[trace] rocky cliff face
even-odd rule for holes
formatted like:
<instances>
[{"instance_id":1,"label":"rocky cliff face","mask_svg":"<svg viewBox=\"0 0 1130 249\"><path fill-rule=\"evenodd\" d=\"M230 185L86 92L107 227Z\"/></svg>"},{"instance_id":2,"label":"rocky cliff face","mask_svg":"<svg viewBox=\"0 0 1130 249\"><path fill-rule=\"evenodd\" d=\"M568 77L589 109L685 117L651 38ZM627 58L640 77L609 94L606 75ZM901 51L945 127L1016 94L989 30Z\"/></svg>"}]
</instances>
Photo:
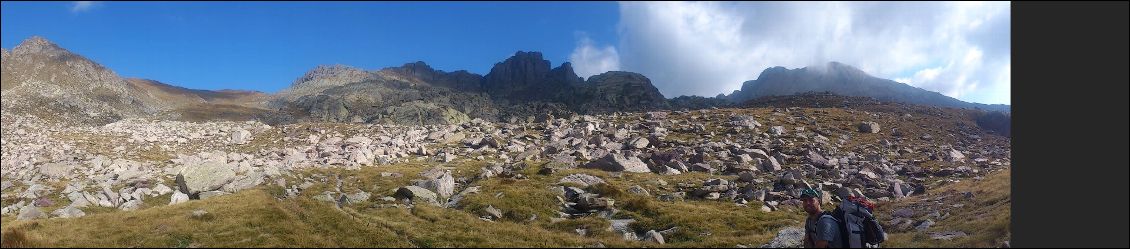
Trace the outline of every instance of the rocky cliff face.
<instances>
[{"instance_id":1,"label":"rocky cliff face","mask_svg":"<svg viewBox=\"0 0 1130 249\"><path fill-rule=\"evenodd\" d=\"M663 109L667 109L671 107L669 103L652 83L644 76L637 73L617 71L612 71L590 77L586 83L579 87L576 96L571 103L579 113L602 113L620 111L647 111Z\"/></svg>"},{"instance_id":2,"label":"rocky cliff face","mask_svg":"<svg viewBox=\"0 0 1130 249\"><path fill-rule=\"evenodd\" d=\"M569 63L565 63L559 67L551 69L549 60L544 60L540 52L525 52L519 51L513 56L495 65L485 77L483 88L494 100L501 100L505 103L509 102L520 103L535 101L552 102L557 102L568 99L575 91L573 86L584 81L576 75Z\"/></svg>"},{"instance_id":3,"label":"rocky cliff face","mask_svg":"<svg viewBox=\"0 0 1130 249\"><path fill-rule=\"evenodd\" d=\"M419 61L412 63L407 63L400 67L385 68L376 73L387 78L402 80L408 82L427 84L434 86L451 88L456 90L465 91L480 91L483 80L483 76L462 70L451 72L445 72L441 70L435 70L424 62Z\"/></svg>"},{"instance_id":4,"label":"rocky cliff face","mask_svg":"<svg viewBox=\"0 0 1130 249\"><path fill-rule=\"evenodd\" d=\"M375 79L376 75L358 68L342 65L319 65L294 81L291 86L280 91L277 96L280 100L291 101L303 96L317 94L324 90L352 83Z\"/></svg>"}]
</instances>

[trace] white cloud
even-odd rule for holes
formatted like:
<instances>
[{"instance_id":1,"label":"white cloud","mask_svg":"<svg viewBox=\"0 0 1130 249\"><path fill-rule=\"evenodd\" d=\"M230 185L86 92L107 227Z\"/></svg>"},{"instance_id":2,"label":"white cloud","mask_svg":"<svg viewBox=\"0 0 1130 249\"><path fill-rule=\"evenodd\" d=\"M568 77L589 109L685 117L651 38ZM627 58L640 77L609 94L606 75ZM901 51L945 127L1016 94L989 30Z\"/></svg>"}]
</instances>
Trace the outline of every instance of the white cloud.
<instances>
[{"instance_id":1,"label":"white cloud","mask_svg":"<svg viewBox=\"0 0 1130 249\"><path fill-rule=\"evenodd\" d=\"M610 71L616 71L620 70L620 58L616 49L612 46L598 47L593 40L583 33L578 33L578 37L577 46L569 56L569 61L574 65L574 70L578 75L587 79L590 76L599 74Z\"/></svg>"},{"instance_id":2,"label":"white cloud","mask_svg":"<svg viewBox=\"0 0 1130 249\"><path fill-rule=\"evenodd\" d=\"M1010 63L1010 9L1008 2L754 2L738 3L697 2L620 2L619 49L622 69L647 74L665 96L692 95L711 96L739 89L742 82L755 79L762 70L774 66L796 68L836 61L855 66L877 77L892 79L968 101L994 103L1007 98L1011 77L1000 77L1000 68Z\"/></svg>"},{"instance_id":3,"label":"white cloud","mask_svg":"<svg viewBox=\"0 0 1130 249\"><path fill-rule=\"evenodd\" d=\"M96 1L74 1L73 3L72 1L71 12L74 13L83 12L89 10L97 5L101 4L100 3Z\"/></svg>"}]
</instances>

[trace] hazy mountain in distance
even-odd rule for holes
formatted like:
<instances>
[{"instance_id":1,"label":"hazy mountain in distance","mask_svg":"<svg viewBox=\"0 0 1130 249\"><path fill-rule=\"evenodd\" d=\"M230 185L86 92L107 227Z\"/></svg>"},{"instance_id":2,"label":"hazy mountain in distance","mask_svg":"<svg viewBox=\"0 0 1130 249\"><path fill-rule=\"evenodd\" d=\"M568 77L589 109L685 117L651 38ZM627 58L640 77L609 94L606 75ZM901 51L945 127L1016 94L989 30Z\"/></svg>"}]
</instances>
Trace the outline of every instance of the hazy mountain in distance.
<instances>
[{"instance_id":1,"label":"hazy mountain in distance","mask_svg":"<svg viewBox=\"0 0 1130 249\"><path fill-rule=\"evenodd\" d=\"M725 98L733 102L739 103L766 96L775 96L790 95L807 92L829 92L840 95L849 96L871 97L879 100L945 107L988 110L993 111L1009 111L1011 106L996 104L992 105L966 102L934 92L886 79L874 77L854 67L837 62L830 62L821 66L813 66L796 69L787 69L779 66L766 69L754 80L744 82L740 90L736 90Z\"/></svg>"}]
</instances>

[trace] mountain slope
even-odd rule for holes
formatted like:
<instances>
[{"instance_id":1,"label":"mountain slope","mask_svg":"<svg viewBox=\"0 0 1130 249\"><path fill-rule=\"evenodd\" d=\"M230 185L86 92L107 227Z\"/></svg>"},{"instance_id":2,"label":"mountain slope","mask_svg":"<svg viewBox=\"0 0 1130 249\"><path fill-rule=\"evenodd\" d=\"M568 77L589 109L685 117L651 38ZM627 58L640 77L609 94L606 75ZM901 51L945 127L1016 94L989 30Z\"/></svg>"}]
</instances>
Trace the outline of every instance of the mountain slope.
<instances>
[{"instance_id":1,"label":"mountain slope","mask_svg":"<svg viewBox=\"0 0 1130 249\"><path fill-rule=\"evenodd\" d=\"M4 55L2 62L2 80L3 112L13 114L26 114L68 123L85 124L107 123L125 117L136 117L151 114L170 107L165 104L128 85L125 80L109 69L82 56L73 53L41 37L35 36L29 38Z\"/></svg>"},{"instance_id":2,"label":"mountain slope","mask_svg":"<svg viewBox=\"0 0 1130 249\"><path fill-rule=\"evenodd\" d=\"M153 80L134 78L129 78L125 80L130 86L141 90L154 98L162 100L164 102L171 102L173 105L180 106L191 104L207 103L237 105L242 105L250 107L260 107L265 99L269 97L268 94L256 91L232 90L221 90L217 91L192 89L171 85Z\"/></svg>"},{"instance_id":3,"label":"mountain slope","mask_svg":"<svg viewBox=\"0 0 1130 249\"><path fill-rule=\"evenodd\" d=\"M213 120L222 120L241 121L254 120L272 112L266 108L266 102L270 99L270 95L258 91L224 90L218 91L191 89L175 86L152 80L131 78L125 80L130 87L138 90L150 97L159 100L168 107L156 114L156 117L166 119L198 122Z\"/></svg>"},{"instance_id":4,"label":"mountain slope","mask_svg":"<svg viewBox=\"0 0 1130 249\"><path fill-rule=\"evenodd\" d=\"M373 72L345 66L320 66L309 71L288 88L281 91L270 100L271 108L282 110L268 123L285 123L309 121L330 122L355 122L413 124L444 124L464 122L473 118L494 119L497 111L488 96L478 91L463 91L447 86L470 87L466 82L472 82L473 87L477 87L476 76L458 72L452 73L437 72L422 63L412 63L400 68L385 69Z\"/></svg>"},{"instance_id":5,"label":"mountain slope","mask_svg":"<svg viewBox=\"0 0 1130 249\"><path fill-rule=\"evenodd\" d=\"M758 79L744 82L740 90L734 92L725 98L735 102L743 102L765 96L774 96L789 95L806 92L831 92L839 95L869 97L884 101L892 101L946 107L1003 111L1009 111L1009 105L990 105L966 102L940 94L890 80L873 77L862 71L851 66L836 62L830 62L825 65L801 68L792 70L781 67L774 67L766 69L759 75Z\"/></svg>"}]
</instances>

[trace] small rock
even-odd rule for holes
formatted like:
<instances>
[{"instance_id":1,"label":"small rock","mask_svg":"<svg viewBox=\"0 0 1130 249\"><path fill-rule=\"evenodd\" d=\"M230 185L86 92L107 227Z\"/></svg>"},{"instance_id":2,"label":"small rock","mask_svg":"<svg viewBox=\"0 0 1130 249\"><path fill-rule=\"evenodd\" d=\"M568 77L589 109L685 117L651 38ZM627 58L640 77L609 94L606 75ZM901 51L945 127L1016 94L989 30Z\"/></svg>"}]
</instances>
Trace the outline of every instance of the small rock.
<instances>
[{"instance_id":1,"label":"small rock","mask_svg":"<svg viewBox=\"0 0 1130 249\"><path fill-rule=\"evenodd\" d=\"M633 194L642 196L649 197L650 195L649 191L638 185L633 185L627 189L627 192Z\"/></svg>"},{"instance_id":2,"label":"small rock","mask_svg":"<svg viewBox=\"0 0 1130 249\"><path fill-rule=\"evenodd\" d=\"M949 240L953 239L967 236L967 234L961 231L946 231L944 232L938 232L930 233L929 235L932 239L939 240Z\"/></svg>"},{"instance_id":3,"label":"small rock","mask_svg":"<svg viewBox=\"0 0 1130 249\"><path fill-rule=\"evenodd\" d=\"M720 193L716 192L713 192L706 194L704 198L710 200L716 200L720 198Z\"/></svg>"},{"instance_id":4,"label":"small rock","mask_svg":"<svg viewBox=\"0 0 1130 249\"><path fill-rule=\"evenodd\" d=\"M865 133L878 133L880 130L880 126L878 123L874 122L864 122L859 125L859 131Z\"/></svg>"},{"instance_id":5,"label":"small rock","mask_svg":"<svg viewBox=\"0 0 1130 249\"><path fill-rule=\"evenodd\" d=\"M38 208L33 205L27 205L20 209L19 213L16 220L25 220L44 219L49 217L44 213Z\"/></svg>"},{"instance_id":6,"label":"small rock","mask_svg":"<svg viewBox=\"0 0 1130 249\"><path fill-rule=\"evenodd\" d=\"M633 219L609 219L610 224L609 231L616 232L620 234L627 233L632 231L630 227L631 224L637 221Z\"/></svg>"},{"instance_id":7,"label":"small rock","mask_svg":"<svg viewBox=\"0 0 1130 249\"><path fill-rule=\"evenodd\" d=\"M580 185L584 187L601 183L605 183L605 181L595 176L584 174L571 174L560 179L558 183L572 183Z\"/></svg>"},{"instance_id":8,"label":"small rock","mask_svg":"<svg viewBox=\"0 0 1130 249\"><path fill-rule=\"evenodd\" d=\"M251 139L251 134L248 130L240 129L233 132L231 138L231 143L236 144L247 144Z\"/></svg>"},{"instance_id":9,"label":"small rock","mask_svg":"<svg viewBox=\"0 0 1130 249\"><path fill-rule=\"evenodd\" d=\"M643 149L648 147L649 141L647 138L639 137L633 139L628 142L628 145L635 149Z\"/></svg>"},{"instance_id":10,"label":"small rock","mask_svg":"<svg viewBox=\"0 0 1130 249\"><path fill-rule=\"evenodd\" d=\"M50 199L45 197L41 197L33 201L33 205L37 207L46 207L54 205L54 201Z\"/></svg>"},{"instance_id":11,"label":"small rock","mask_svg":"<svg viewBox=\"0 0 1130 249\"><path fill-rule=\"evenodd\" d=\"M767 206L763 205L760 208L761 211L764 212L769 213L767 212L772 212L773 210L773 209Z\"/></svg>"},{"instance_id":12,"label":"small rock","mask_svg":"<svg viewBox=\"0 0 1130 249\"><path fill-rule=\"evenodd\" d=\"M411 200L415 202L423 202L439 204L438 203L437 195L433 192L427 189L416 186L407 186L399 188L395 193L394 196L396 198L403 198Z\"/></svg>"},{"instance_id":13,"label":"small rock","mask_svg":"<svg viewBox=\"0 0 1130 249\"><path fill-rule=\"evenodd\" d=\"M614 202L611 198L599 198L594 195L590 195L579 199L576 206L579 209L583 211L598 210L603 210L613 206Z\"/></svg>"},{"instance_id":14,"label":"small rock","mask_svg":"<svg viewBox=\"0 0 1130 249\"><path fill-rule=\"evenodd\" d=\"M902 208L893 211L892 216L896 217L907 218L911 218L914 216L914 212L912 209L906 208Z\"/></svg>"},{"instance_id":15,"label":"small rock","mask_svg":"<svg viewBox=\"0 0 1130 249\"><path fill-rule=\"evenodd\" d=\"M783 126L771 126L768 133L772 135L778 136L783 135L785 130Z\"/></svg>"},{"instance_id":16,"label":"small rock","mask_svg":"<svg viewBox=\"0 0 1130 249\"><path fill-rule=\"evenodd\" d=\"M203 218L210 213L202 209L195 209L197 210L192 211L190 215L193 218L199 219Z\"/></svg>"},{"instance_id":17,"label":"small rock","mask_svg":"<svg viewBox=\"0 0 1130 249\"><path fill-rule=\"evenodd\" d=\"M346 198L348 203L359 203L368 201L371 197L371 194L367 192L363 191L358 191L360 192L345 195Z\"/></svg>"},{"instance_id":18,"label":"small rock","mask_svg":"<svg viewBox=\"0 0 1130 249\"><path fill-rule=\"evenodd\" d=\"M200 200L202 200L218 196L226 195L230 193L219 191L206 191L208 192L203 192L199 194Z\"/></svg>"},{"instance_id":19,"label":"small rock","mask_svg":"<svg viewBox=\"0 0 1130 249\"><path fill-rule=\"evenodd\" d=\"M957 150L951 149L947 151L947 153L945 159L950 162L964 162L965 158L964 154Z\"/></svg>"},{"instance_id":20,"label":"small rock","mask_svg":"<svg viewBox=\"0 0 1130 249\"><path fill-rule=\"evenodd\" d=\"M138 200L132 200L121 204L119 207L120 210L127 211L133 211L139 209L142 202Z\"/></svg>"},{"instance_id":21,"label":"small rock","mask_svg":"<svg viewBox=\"0 0 1130 249\"><path fill-rule=\"evenodd\" d=\"M654 230L649 230L645 235L643 239L643 241L654 242L654 243L663 244L665 243L663 236L663 235L658 232Z\"/></svg>"},{"instance_id":22,"label":"small rock","mask_svg":"<svg viewBox=\"0 0 1130 249\"><path fill-rule=\"evenodd\" d=\"M768 172L773 172L782 170L782 167L776 158L772 157L768 157L768 159L763 159L760 166L762 170L764 170Z\"/></svg>"},{"instance_id":23,"label":"small rock","mask_svg":"<svg viewBox=\"0 0 1130 249\"><path fill-rule=\"evenodd\" d=\"M499 219L503 217L502 215L502 211L496 208L491 205L487 205L489 206L483 210L489 217L489 219Z\"/></svg>"},{"instance_id":24,"label":"small rock","mask_svg":"<svg viewBox=\"0 0 1130 249\"><path fill-rule=\"evenodd\" d=\"M69 206L53 211L52 215L59 218L76 218L85 216L85 212L73 206Z\"/></svg>"},{"instance_id":25,"label":"small rock","mask_svg":"<svg viewBox=\"0 0 1130 249\"><path fill-rule=\"evenodd\" d=\"M799 227L788 227L779 231L777 235L768 243L761 246L760 248L797 248L802 247L805 233L803 228Z\"/></svg>"},{"instance_id":26,"label":"small rock","mask_svg":"<svg viewBox=\"0 0 1130 249\"><path fill-rule=\"evenodd\" d=\"M175 191L170 198L170 201L168 205L173 205L186 202L189 201L189 196L186 194L182 193L179 191Z\"/></svg>"},{"instance_id":27,"label":"small rock","mask_svg":"<svg viewBox=\"0 0 1130 249\"><path fill-rule=\"evenodd\" d=\"M934 221L930 219L927 219L923 221L916 226L915 229L919 231L923 231L928 229L933 225L936 223Z\"/></svg>"}]
</instances>

